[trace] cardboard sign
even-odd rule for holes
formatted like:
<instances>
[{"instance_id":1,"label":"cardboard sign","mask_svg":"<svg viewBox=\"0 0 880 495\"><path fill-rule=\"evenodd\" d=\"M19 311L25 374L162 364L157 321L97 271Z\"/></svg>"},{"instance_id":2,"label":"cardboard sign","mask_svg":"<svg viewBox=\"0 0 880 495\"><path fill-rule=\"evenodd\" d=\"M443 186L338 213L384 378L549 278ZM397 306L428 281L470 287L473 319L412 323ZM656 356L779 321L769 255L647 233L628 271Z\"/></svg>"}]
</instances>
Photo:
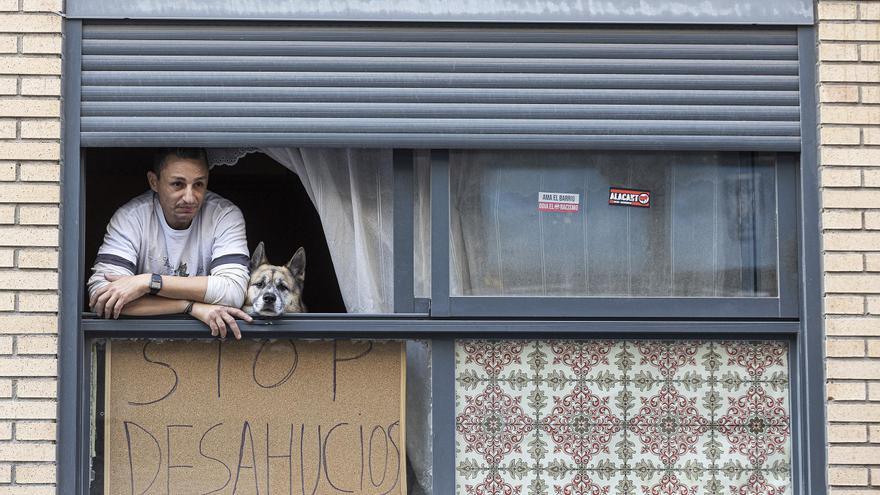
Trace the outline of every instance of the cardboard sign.
<instances>
[{"instance_id":1,"label":"cardboard sign","mask_svg":"<svg viewBox=\"0 0 880 495\"><path fill-rule=\"evenodd\" d=\"M558 212L575 213L579 211L579 194L567 193L539 192L538 203L538 210L544 212Z\"/></svg>"},{"instance_id":2,"label":"cardboard sign","mask_svg":"<svg viewBox=\"0 0 880 495\"><path fill-rule=\"evenodd\" d=\"M105 493L117 495L224 494L312 494L349 493L357 495L406 494L404 423L405 371L405 346L398 342L273 340L275 341L203 342L114 341L106 347Z\"/></svg>"},{"instance_id":3,"label":"cardboard sign","mask_svg":"<svg viewBox=\"0 0 880 495\"><path fill-rule=\"evenodd\" d=\"M642 207L650 207L650 191L619 188L611 187L609 195L609 205L616 205Z\"/></svg>"}]
</instances>

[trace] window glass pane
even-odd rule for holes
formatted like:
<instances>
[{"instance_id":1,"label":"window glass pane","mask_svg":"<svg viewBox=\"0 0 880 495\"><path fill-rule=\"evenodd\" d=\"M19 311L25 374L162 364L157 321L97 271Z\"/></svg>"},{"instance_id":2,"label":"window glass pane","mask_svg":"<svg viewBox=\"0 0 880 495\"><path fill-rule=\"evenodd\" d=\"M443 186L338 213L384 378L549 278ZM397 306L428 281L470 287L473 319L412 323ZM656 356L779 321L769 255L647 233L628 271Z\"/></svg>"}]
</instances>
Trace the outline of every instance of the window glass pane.
<instances>
[{"instance_id":1,"label":"window glass pane","mask_svg":"<svg viewBox=\"0 0 880 495\"><path fill-rule=\"evenodd\" d=\"M450 153L451 244L450 248L451 294L455 296L597 296L628 297L744 297L777 295L777 228L775 155L744 153L579 152L465 151ZM634 198L633 205L609 204L613 188L625 189L613 198L622 202ZM650 194L647 206L640 205L640 191Z\"/></svg>"}]
</instances>

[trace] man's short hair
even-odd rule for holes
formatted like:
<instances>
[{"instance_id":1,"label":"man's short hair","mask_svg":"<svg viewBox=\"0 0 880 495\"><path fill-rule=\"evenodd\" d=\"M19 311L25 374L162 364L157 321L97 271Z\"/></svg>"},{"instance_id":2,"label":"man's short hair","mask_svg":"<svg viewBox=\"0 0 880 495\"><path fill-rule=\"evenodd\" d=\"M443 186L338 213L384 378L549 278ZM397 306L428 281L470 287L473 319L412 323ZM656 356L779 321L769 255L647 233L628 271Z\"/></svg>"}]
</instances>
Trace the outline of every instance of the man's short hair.
<instances>
[{"instance_id":1,"label":"man's short hair","mask_svg":"<svg viewBox=\"0 0 880 495\"><path fill-rule=\"evenodd\" d=\"M205 148L176 148L170 147L168 148L159 148L155 153L152 166L152 170L157 176L161 176L161 171L170 159L174 158L201 161L208 168L207 154Z\"/></svg>"}]
</instances>

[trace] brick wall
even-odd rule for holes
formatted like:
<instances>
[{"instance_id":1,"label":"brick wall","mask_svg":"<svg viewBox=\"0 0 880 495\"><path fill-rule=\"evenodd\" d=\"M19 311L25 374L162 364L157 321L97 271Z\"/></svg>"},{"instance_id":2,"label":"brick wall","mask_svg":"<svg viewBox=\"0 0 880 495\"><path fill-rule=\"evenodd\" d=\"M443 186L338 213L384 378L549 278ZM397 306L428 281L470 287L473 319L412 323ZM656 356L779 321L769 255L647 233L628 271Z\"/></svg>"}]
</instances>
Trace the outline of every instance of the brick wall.
<instances>
[{"instance_id":1,"label":"brick wall","mask_svg":"<svg viewBox=\"0 0 880 495\"><path fill-rule=\"evenodd\" d=\"M839 1L819 1L820 158L822 183L827 372L829 481L832 495L855 495L880 489L880 1L843 2Z\"/></svg>"},{"instance_id":2,"label":"brick wall","mask_svg":"<svg viewBox=\"0 0 880 495\"><path fill-rule=\"evenodd\" d=\"M0 494L55 494L55 446L58 279L58 252L61 55L61 0L0 0Z\"/></svg>"}]
</instances>

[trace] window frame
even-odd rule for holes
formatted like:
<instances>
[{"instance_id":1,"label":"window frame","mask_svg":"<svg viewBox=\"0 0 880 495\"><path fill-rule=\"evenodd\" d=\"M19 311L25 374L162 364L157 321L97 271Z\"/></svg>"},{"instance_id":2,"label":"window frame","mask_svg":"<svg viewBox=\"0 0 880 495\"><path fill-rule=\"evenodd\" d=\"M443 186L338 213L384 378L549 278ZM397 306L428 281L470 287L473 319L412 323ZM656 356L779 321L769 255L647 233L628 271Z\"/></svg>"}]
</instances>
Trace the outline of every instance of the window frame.
<instances>
[{"instance_id":1,"label":"window frame","mask_svg":"<svg viewBox=\"0 0 880 495\"><path fill-rule=\"evenodd\" d=\"M573 316L554 311L523 314L495 313L492 319L476 313L463 315L448 291L448 276L439 284L437 274L448 273L448 228L442 240L432 234L432 297L430 313L425 312L425 301L414 298L412 288L412 237L406 238L406 225L412 226L412 152L395 153L395 216L400 214L405 229L395 229L395 281L395 309L395 315L303 315L263 325L242 325L249 337L264 338L283 336L338 338L422 338L430 340L432 347L434 494L451 494L455 488L455 378L454 345L456 338L545 338L551 335L566 338L766 338L788 340L790 347L791 384L791 466L793 494L820 493L826 489L822 308L816 120L816 29L812 26L798 27L801 116L801 154L792 156L794 181L795 229L783 229L780 218L779 235L794 238L797 253L794 285L784 287L780 265L780 298L797 297L778 302L779 312L734 313L723 316L689 318L628 313L625 317L586 317L580 312ZM82 319L84 276L84 159L80 138L80 101L82 57L82 19L65 19L63 96L64 108L60 274L57 464L58 493L90 494L91 382L92 342L108 338L209 338L200 322L168 318L111 321ZM449 218L448 199L431 212L433 224ZM448 190L448 173L431 186Z\"/></svg>"}]
</instances>

